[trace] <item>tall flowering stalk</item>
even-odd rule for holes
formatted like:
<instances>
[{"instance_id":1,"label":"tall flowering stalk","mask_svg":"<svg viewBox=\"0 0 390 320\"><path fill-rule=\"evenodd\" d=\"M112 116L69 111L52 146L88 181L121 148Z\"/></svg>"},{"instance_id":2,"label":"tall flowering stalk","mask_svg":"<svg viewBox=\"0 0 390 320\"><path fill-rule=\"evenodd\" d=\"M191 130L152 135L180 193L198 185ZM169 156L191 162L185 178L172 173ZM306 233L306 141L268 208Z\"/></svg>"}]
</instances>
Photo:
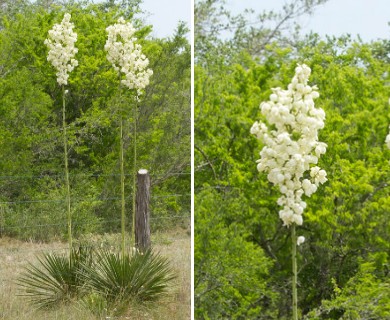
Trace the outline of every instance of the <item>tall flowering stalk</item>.
<instances>
[{"instance_id":1,"label":"tall flowering stalk","mask_svg":"<svg viewBox=\"0 0 390 320\"><path fill-rule=\"evenodd\" d=\"M134 91L135 96L134 113L134 121L133 144L134 149L133 172L133 197L132 201L133 207L132 230L132 242L135 228L135 214L136 180L136 162L137 154L136 143L137 121L137 105L136 101L138 101L143 89L149 84L149 78L153 73L151 69L148 69L149 61L143 53L141 45L136 44L137 38L134 37L135 29L131 23L125 21L121 16L116 24L110 26L106 29L108 36L104 49L107 51L107 58L117 72L120 80L120 84ZM122 244L122 253L124 256L125 248L125 220L124 171L124 154L123 131L123 111L121 106L120 115L120 161L121 183L121 222Z\"/></svg>"},{"instance_id":2,"label":"tall flowering stalk","mask_svg":"<svg viewBox=\"0 0 390 320\"><path fill-rule=\"evenodd\" d=\"M282 207L279 212L279 216L283 222L284 226L291 227L292 249L292 261L293 279L292 283L293 313L293 320L298 319L297 304L297 277L296 246L302 244L305 240L303 236L296 237L296 225L303 225L303 212L306 207L306 202L302 200L302 195L310 196L317 191L318 185L327 182L326 172L317 166L319 157L326 152L327 144L318 141L318 131L324 127L325 113L321 108L316 108L313 101L319 97L318 88L309 86L308 81L311 71L307 65L298 65L295 70L295 75L285 91L280 88L273 88L269 101L261 103L260 108L262 113L267 120L267 124L255 121L250 132L263 141L265 145L260 153L261 158L257 162L257 169L261 172L268 172L267 179L278 187L282 195L277 201L278 205Z\"/></svg>"},{"instance_id":3,"label":"tall flowering stalk","mask_svg":"<svg viewBox=\"0 0 390 320\"><path fill-rule=\"evenodd\" d=\"M389 134L386 136L385 143L388 149L390 149L390 125L389 128ZM389 99L389 106L390 104L390 97Z\"/></svg>"},{"instance_id":4,"label":"tall flowering stalk","mask_svg":"<svg viewBox=\"0 0 390 320\"><path fill-rule=\"evenodd\" d=\"M66 194L68 229L69 248L72 249L72 220L70 198L70 185L69 180L68 157L66 118L66 111L65 96L67 91L64 86L68 84L69 73L78 65L78 61L74 57L78 50L74 45L77 40L77 33L73 32L74 25L70 22L71 16L70 14L66 13L61 23L59 24L55 24L52 29L48 31L48 38L44 42L49 49L47 60L52 64L57 71L56 75L58 84L61 86L62 92L62 119L63 133L64 155L65 174Z\"/></svg>"}]
</instances>

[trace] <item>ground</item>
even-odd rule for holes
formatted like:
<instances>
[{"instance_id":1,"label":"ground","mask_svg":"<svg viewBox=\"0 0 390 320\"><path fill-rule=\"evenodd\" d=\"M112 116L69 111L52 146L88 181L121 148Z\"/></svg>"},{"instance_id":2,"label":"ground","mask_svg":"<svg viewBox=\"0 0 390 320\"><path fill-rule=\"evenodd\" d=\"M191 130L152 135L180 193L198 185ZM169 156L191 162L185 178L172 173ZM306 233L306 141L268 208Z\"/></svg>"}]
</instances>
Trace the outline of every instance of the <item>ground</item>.
<instances>
[{"instance_id":1,"label":"ground","mask_svg":"<svg viewBox=\"0 0 390 320\"><path fill-rule=\"evenodd\" d=\"M0 239L0 320L28 320L32 319L59 320L91 320L108 318L95 315L77 302L68 306L63 306L57 310L49 311L35 311L29 304L25 297L19 295L21 292L15 282L23 269L29 262L36 263L36 257L45 252L67 252L67 243L63 242L40 243L24 242L4 237ZM150 320L158 319L181 320L190 319L190 299L191 267L190 249L191 245L190 236L186 230L179 228L168 232L160 232L152 235L153 248L169 259L177 277L165 298L151 306L130 308L128 315L115 319ZM94 244L111 245L120 243L120 235L94 235L88 236L80 241L92 240Z\"/></svg>"}]
</instances>

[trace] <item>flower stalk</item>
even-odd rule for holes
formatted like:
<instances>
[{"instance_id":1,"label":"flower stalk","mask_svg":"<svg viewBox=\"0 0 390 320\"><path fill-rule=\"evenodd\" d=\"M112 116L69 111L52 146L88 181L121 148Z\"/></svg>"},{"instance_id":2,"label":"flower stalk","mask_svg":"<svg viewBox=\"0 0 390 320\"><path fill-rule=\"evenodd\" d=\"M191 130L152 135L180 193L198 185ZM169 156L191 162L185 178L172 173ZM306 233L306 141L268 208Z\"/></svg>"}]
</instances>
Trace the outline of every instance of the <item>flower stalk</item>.
<instances>
[{"instance_id":1,"label":"flower stalk","mask_svg":"<svg viewBox=\"0 0 390 320\"><path fill-rule=\"evenodd\" d=\"M133 211L132 218L132 227L131 240L135 247L135 225L136 203L136 196L137 188L136 181L137 163L137 119L138 113L137 106L137 102L135 102L133 111L134 113L133 118L134 116L133 133L133 158L134 156L133 163L133 186L132 207Z\"/></svg>"},{"instance_id":2,"label":"flower stalk","mask_svg":"<svg viewBox=\"0 0 390 320\"><path fill-rule=\"evenodd\" d=\"M65 96L68 91L64 89L68 82L69 74L78 64L78 61L74 57L78 51L74 44L77 40L77 33L73 32L74 25L70 22L71 16L70 14L66 13L60 24L55 24L52 29L48 31L48 37L44 42L49 49L47 59L57 71L56 75L58 84L61 86L62 96L62 127L63 135L64 155L65 177L66 196L67 218L68 239L70 253L72 250L72 223L71 200L68 161L68 144L67 137L66 114L66 107Z\"/></svg>"},{"instance_id":3,"label":"flower stalk","mask_svg":"<svg viewBox=\"0 0 390 320\"><path fill-rule=\"evenodd\" d=\"M292 302L293 320L298 320L298 310L297 306L298 302L297 291L297 253L296 255L297 242L296 229L295 224L292 224L291 229L291 237L292 245L291 249L292 259Z\"/></svg>"},{"instance_id":4,"label":"flower stalk","mask_svg":"<svg viewBox=\"0 0 390 320\"><path fill-rule=\"evenodd\" d=\"M69 249L71 253L72 247L72 221L71 206L70 183L69 179L68 156L68 148L67 135L66 118L65 89L62 85L62 100L63 104L62 113L63 140L64 150L64 158L65 174L66 196L67 213L68 235Z\"/></svg>"},{"instance_id":5,"label":"flower stalk","mask_svg":"<svg viewBox=\"0 0 390 320\"><path fill-rule=\"evenodd\" d=\"M120 92L120 100L119 98L120 106L120 120L119 118L120 126L120 170L121 192L121 242L122 256L126 255L125 254L125 225L126 221L125 212L125 184L124 161L124 146L123 123L123 114L121 98L121 88L119 88Z\"/></svg>"},{"instance_id":6,"label":"flower stalk","mask_svg":"<svg viewBox=\"0 0 390 320\"><path fill-rule=\"evenodd\" d=\"M121 16L116 24L109 26L106 30L108 34L107 40L104 48L107 52L107 59L112 65L114 69L118 72L120 84L135 92L135 97L137 101L143 90L149 83L149 77L153 74L152 70L147 68L149 61L142 52L142 46L136 43L137 39L134 36L136 30L130 22L126 22ZM120 123L120 147L121 193L121 221L122 243L122 253L124 256L125 248L125 203L124 160L124 146L123 139L124 113L121 106ZM137 142L136 138L137 124L137 105L135 102L134 113L134 134L133 139L134 149L133 172L133 199L132 208L133 206L131 241L135 244L134 238L135 226L136 188ZM123 80L121 74L125 75Z\"/></svg>"}]
</instances>

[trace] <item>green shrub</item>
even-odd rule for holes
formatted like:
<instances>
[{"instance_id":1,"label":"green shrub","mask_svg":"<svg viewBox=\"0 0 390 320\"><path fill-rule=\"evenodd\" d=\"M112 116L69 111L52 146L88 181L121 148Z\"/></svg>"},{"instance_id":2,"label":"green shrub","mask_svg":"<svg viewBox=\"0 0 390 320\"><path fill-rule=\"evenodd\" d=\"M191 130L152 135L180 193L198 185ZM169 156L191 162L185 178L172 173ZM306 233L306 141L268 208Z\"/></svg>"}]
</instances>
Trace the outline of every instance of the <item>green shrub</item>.
<instances>
[{"instance_id":1,"label":"green shrub","mask_svg":"<svg viewBox=\"0 0 390 320\"><path fill-rule=\"evenodd\" d=\"M370 256L370 261L361 263L358 271L355 276L351 278L343 288L339 288L335 280L333 280L334 292L332 299L328 300L323 300L321 306L311 311L304 319L310 320L335 319L355 320L364 319L377 320L390 318L390 302L388 298L390 295L390 282L388 278L388 259L386 254L379 253Z\"/></svg>"},{"instance_id":2,"label":"green shrub","mask_svg":"<svg viewBox=\"0 0 390 320\"><path fill-rule=\"evenodd\" d=\"M44 254L42 258L38 258L39 265L36 266L30 263L24 272L18 280L18 284L24 292L21 295L28 297L32 304L39 309L48 309L56 307L61 304L70 302L84 294L84 282L85 278L80 275L84 274L82 270L92 264L92 256L93 252L91 248L86 247L73 248L70 255L52 253Z\"/></svg>"},{"instance_id":3,"label":"green shrub","mask_svg":"<svg viewBox=\"0 0 390 320\"><path fill-rule=\"evenodd\" d=\"M85 265L83 272L84 282L88 284L88 288L102 297L107 301L107 306L108 310L115 311L116 315L126 312L130 302L143 303L151 301L155 301L164 295L167 291L169 284L175 277L167 259L149 249L144 253L127 253L123 256L103 249L96 253L96 262L92 265ZM101 300L93 297L102 305Z\"/></svg>"}]
</instances>

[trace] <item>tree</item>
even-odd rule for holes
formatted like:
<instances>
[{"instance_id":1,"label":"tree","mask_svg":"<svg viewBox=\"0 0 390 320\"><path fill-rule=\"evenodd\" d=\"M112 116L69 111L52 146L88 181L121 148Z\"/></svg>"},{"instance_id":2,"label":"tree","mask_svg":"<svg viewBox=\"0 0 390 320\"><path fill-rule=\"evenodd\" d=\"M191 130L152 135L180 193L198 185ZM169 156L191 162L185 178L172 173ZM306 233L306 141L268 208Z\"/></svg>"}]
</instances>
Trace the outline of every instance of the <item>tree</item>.
<instances>
[{"instance_id":1,"label":"tree","mask_svg":"<svg viewBox=\"0 0 390 320\"><path fill-rule=\"evenodd\" d=\"M194 16L195 38L195 57L199 65L205 63L209 71L214 61L221 59L228 61L238 53L244 50L252 56L262 58L266 50L266 46L274 42L278 42L278 46L283 47L295 47L300 38L299 35L300 27L296 20L300 16L308 14L312 14L317 7L327 2L329 0L292 0L285 4L280 12L268 11L264 11L256 15L253 10L248 9L242 14L235 15L226 9L226 0L199 0L195 1Z\"/></svg>"}]
</instances>

